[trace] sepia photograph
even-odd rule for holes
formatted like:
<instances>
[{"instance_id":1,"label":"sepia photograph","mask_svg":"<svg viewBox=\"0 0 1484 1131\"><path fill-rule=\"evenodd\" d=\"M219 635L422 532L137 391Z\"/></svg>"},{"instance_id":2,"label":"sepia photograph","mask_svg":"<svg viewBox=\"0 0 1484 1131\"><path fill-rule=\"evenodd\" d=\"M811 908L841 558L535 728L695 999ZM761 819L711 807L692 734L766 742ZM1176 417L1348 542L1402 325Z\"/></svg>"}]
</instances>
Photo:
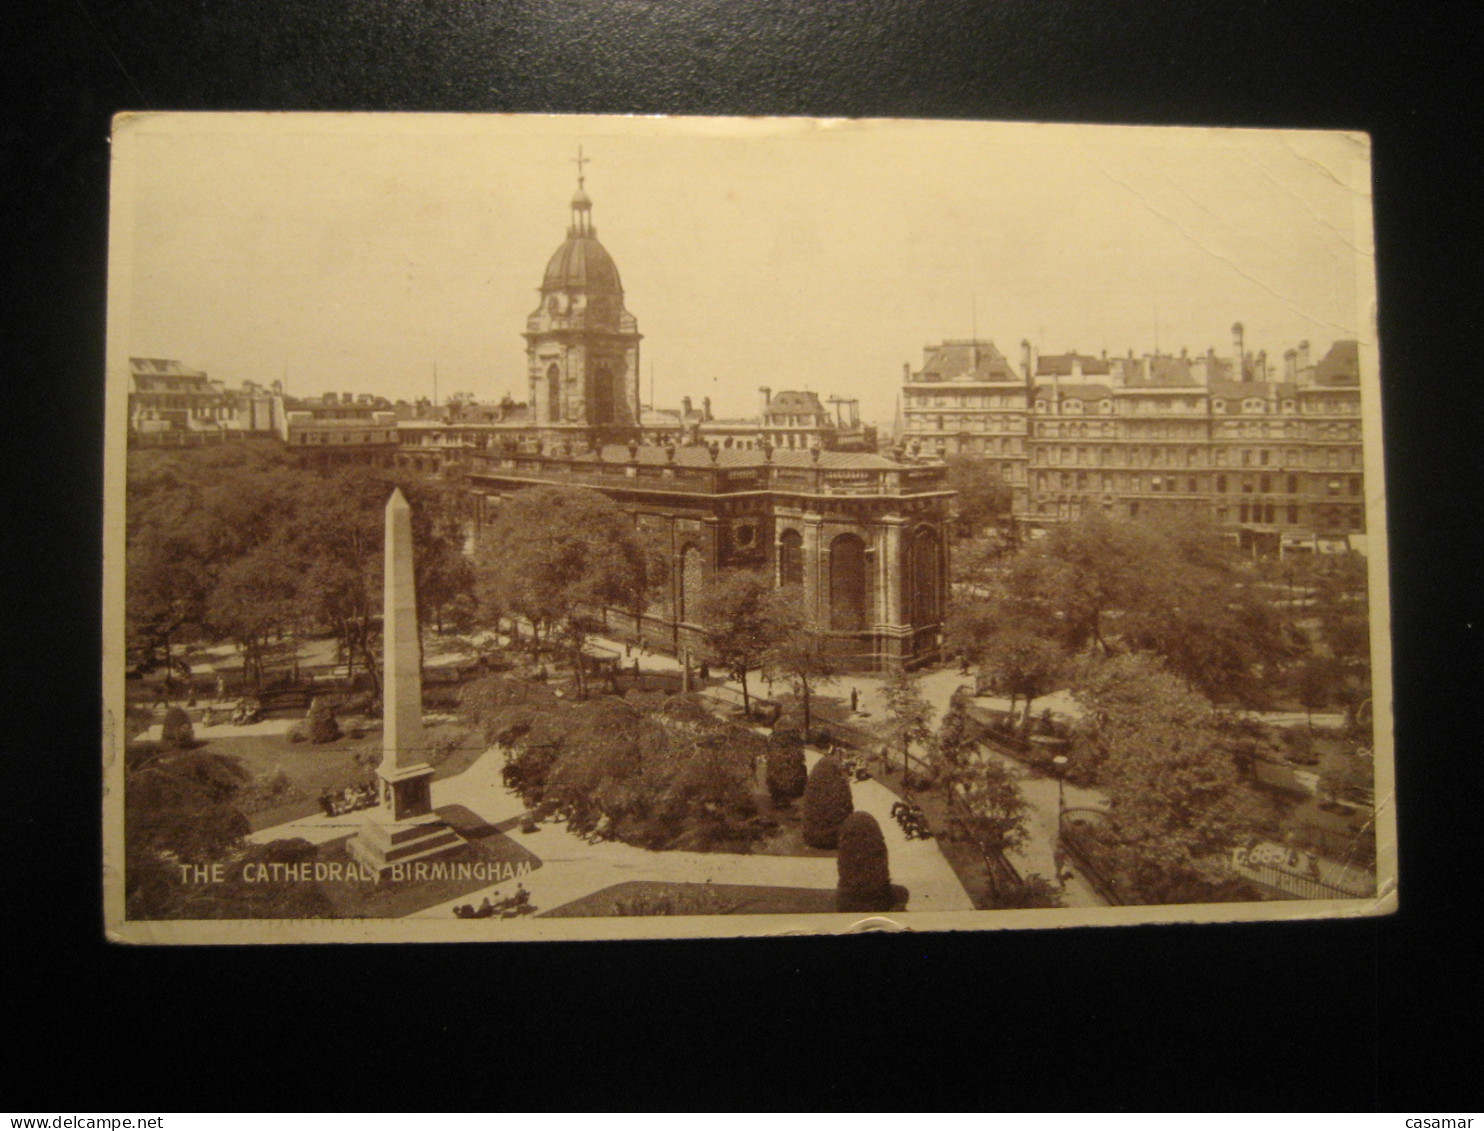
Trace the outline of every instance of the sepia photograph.
<instances>
[{"instance_id":1,"label":"sepia photograph","mask_svg":"<svg viewBox=\"0 0 1484 1131\"><path fill-rule=\"evenodd\" d=\"M103 863L107 936L128 943L518 941L997 929L1379 915L1398 907L1385 497L1369 138L1352 132L853 119L364 114L135 113L114 119L109 233L104 546Z\"/></svg>"}]
</instances>

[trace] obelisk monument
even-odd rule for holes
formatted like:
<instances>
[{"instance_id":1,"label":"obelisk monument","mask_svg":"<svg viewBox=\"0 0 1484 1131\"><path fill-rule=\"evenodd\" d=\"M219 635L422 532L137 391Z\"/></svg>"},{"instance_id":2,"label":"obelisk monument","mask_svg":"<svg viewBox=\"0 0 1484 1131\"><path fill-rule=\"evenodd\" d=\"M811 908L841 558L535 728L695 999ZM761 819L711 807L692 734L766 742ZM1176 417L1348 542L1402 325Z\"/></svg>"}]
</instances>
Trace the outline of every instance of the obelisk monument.
<instances>
[{"instance_id":1,"label":"obelisk monument","mask_svg":"<svg viewBox=\"0 0 1484 1131\"><path fill-rule=\"evenodd\" d=\"M421 757L423 745L421 667L411 525L411 508L399 489L395 489L386 506L383 639L383 731L382 758L377 770L382 799L370 822L348 844L355 859L382 875L398 876L397 867L462 847L463 841L432 809L431 789L434 770Z\"/></svg>"}]
</instances>

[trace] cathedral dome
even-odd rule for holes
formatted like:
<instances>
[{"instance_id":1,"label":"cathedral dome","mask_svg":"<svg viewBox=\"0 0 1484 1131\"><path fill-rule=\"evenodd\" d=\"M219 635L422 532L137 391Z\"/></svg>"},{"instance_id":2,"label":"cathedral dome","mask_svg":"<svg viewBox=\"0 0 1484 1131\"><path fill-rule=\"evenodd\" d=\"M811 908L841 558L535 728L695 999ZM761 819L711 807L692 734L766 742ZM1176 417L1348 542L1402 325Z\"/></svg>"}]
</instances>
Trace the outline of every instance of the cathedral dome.
<instances>
[{"instance_id":1,"label":"cathedral dome","mask_svg":"<svg viewBox=\"0 0 1484 1131\"><path fill-rule=\"evenodd\" d=\"M576 290L622 294L622 288L617 268L611 256L593 235L580 233L574 230L552 256L547 266L541 289L545 292Z\"/></svg>"}]
</instances>

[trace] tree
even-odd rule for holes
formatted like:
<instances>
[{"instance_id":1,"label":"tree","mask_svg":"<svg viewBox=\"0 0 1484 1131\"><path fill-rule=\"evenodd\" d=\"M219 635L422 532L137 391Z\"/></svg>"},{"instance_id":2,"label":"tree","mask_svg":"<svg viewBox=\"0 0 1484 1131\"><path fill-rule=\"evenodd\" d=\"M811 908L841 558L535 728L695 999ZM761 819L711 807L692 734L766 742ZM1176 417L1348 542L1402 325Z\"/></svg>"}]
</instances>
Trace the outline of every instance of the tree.
<instances>
[{"instance_id":1,"label":"tree","mask_svg":"<svg viewBox=\"0 0 1484 1131\"><path fill-rule=\"evenodd\" d=\"M611 501L594 490L543 485L519 493L507 501L480 551L501 590L508 610L527 619L538 634L557 635L570 651L580 697L586 694L584 654L586 640L595 627L591 614L605 607L633 608L646 586L647 559L630 519Z\"/></svg>"},{"instance_id":2,"label":"tree","mask_svg":"<svg viewBox=\"0 0 1484 1131\"><path fill-rule=\"evenodd\" d=\"M1211 703L1149 656L1124 655L1082 665L1074 684L1074 695L1087 713L1079 728L1078 740L1095 746L1100 780L1111 798L1108 818L1096 832L1115 859L1129 890L1142 902L1185 902L1217 887L1225 880L1224 856L1245 830L1236 766L1224 746Z\"/></svg>"},{"instance_id":3,"label":"tree","mask_svg":"<svg viewBox=\"0 0 1484 1131\"><path fill-rule=\"evenodd\" d=\"M923 696L917 679L903 667L891 670L883 686L885 705L884 733L889 745L901 751L904 781L910 777L911 747L914 743L930 745L935 736L931 728L934 709Z\"/></svg>"},{"instance_id":4,"label":"tree","mask_svg":"<svg viewBox=\"0 0 1484 1131\"><path fill-rule=\"evenodd\" d=\"M1276 604L1251 568L1207 521L1186 518L1178 522L1150 523L1147 532L1155 539L1148 545L1141 600L1130 602L1120 626L1125 649L1152 652L1162 657L1169 671L1214 702L1238 702L1251 707L1266 706L1265 674L1305 648L1302 641L1286 626Z\"/></svg>"},{"instance_id":5,"label":"tree","mask_svg":"<svg viewBox=\"0 0 1484 1131\"><path fill-rule=\"evenodd\" d=\"M1021 724L1022 735L1029 733L1032 705L1036 699L1056 689L1065 666L1065 653L1055 641L1024 625L1012 622L1000 626L986 643L979 671L992 685L1010 696L1012 711L1017 698L1023 701Z\"/></svg>"},{"instance_id":6,"label":"tree","mask_svg":"<svg viewBox=\"0 0 1484 1131\"><path fill-rule=\"evenodd\" d=\"M769 644L768 596L772 589L767 577L757 571L743 570L720 571L710 579L703 592L697 618L708 634L710 645L719 662L741 683L745 714L750 716L747 674L750 669L759 665Z\"/></svg>"},{"instance_id":7,"label":"tree","mask_svg":"<svg viewBox=\"0 0 1484 1131\"><path fill-rule=\"evenodd\" d=\"M1015 851L1025 842L1030 809L1011 769L997 758L991 757L980 761L963 761L952 767L946 782L951 802L963 813L976 843L985 851Z\"/></svg>"},{"instance_id":8,"label":"tree","mask_svg":"<svg viewBox=\"0 0 1484 1131\"><path fill-rule=\"evenodd\" d=\"M934 748L937 763L941 766L950 767L962 763L977 744L975 736L976 727L968 713L968 694L965 688L961 687L954 691L940 725ZM935 771L935 776L940 776L940 771Z\"/></svg>"},{"instance_id":9,"label":"tree","mask_svg":"<svg viewBox=\"0 0 1484 1131\"><path fill-rule=\"evenodd\" d=\"M849 781L837 760L832 757L825 757L820 759L809 773L803 797L803 840L812 848L835 849L841 824L854 808Z\"/></svg>"},{"instance_id":10,"label":"tree","mask_svg":"<svg viewBox=\"0 0 1484 1131\"><path fill-rule=\"evenodd\" d=\"M1038 625L1058 637L1068 652L1079 652L1091 648L1110 655L1113 649L1105 633L1108 613L1129 608L1145 600L1152 561L1161 549L1151 529L1139 523L1116 522L1097 512L1090 512L1075 521L1060 526L1017 556L1005 571L1003 601L1015 609L1017 621Z\"/></svg>"},{"instance_id":11,"label":"tree","mask_svg":"<svg viewBox=\"0 0 1484 1131\"><path fill-rule=\"evenodd\" d=\"M838 876L836 905L838 910L853 912L886 911L891 909L895 901L891 887L888 853L882 830L873 815L857 810L846 817L839 829L837 867Z\"/></svg>"},{"instance_id":12,"label":"tree","mask_svg":"<svg viewBox=\"0 0 1484 1131\"><path fill-rule=\"evenodd\" d=\"M1009 516L1013 497L1011 489L987 462L973 455L957 454L946 460L948 485L957 495L955 502L955 518L962 534L972 537L1001 522Z\"/></svg>"},{"instance_id":13,"label":"tree","mask_svg":"<svg viewBox=\"0 0 1484 1131\"><path fill-rule=\"evenodd\" d=\"M316 745L329 743L341 737L342 732L328 698L319 695L312 702L306 718L294 728L294 733Z\"/></svg>"},{"instance_id":14,"label":"tree","mask_svg":"<svg viewBox=\"0 0 1484 1131\"><path fill-rule=\"evenodd\" d=\"M141 743L126 751L125 782L125 892L130 918L158 918L168 915L179 895L176 871L181 864L205 864L222 859L241 846L250 824L233 802L248 776L238 759L201 750L163 750Z\"/></svg>"},{"instance_id":15,"label":"tree","mask_svg":"<svg viewBox=\"0 0 1484 1131\"><path fill-rule=\"evenodd\" d=\"M526 803L564 821L575 834L595 838L614 838L656 849L674 847L705 849L717 841L745 842L755 834L747 822L756 811L751 790L753 761L762 753L763 740L750 729L717 719L698 699L660 696L598 697L578 703L551 698L548 709L531 714L534 703L517 695L483 694L484 700L505 700L506 725L501 735L507 748L506 781Z\"/></svg>"},{"instance_id":16,"label":"tree","mask_svg":"<svg viewBox=\"0 0 1484 1131\"><path fill-rule=\"evenodd\" d=\"M762 655L762 665L766 678L786 682L802 705L805 739L809 736L812 723L811 704L814 691L835 681L839 673L838 661L830 645L827 629L809 606L800 587L789 585L772 591L767 598L765 616L768 644Z\"/></svg>"},{"instance_id":17,"label":"tree","mask_svg":"<svg viewBox=\"0 0 1484 1131\"><path fill-rule=\"evenodd\" d=\"M1332 657L1320 656L1310 656L1292 672L1293 693L1305 710L1308 728L1313 731L1313 713L1334 702L1342 694L1344 673L1341 664Z\"/></svg>"}]
</instances>

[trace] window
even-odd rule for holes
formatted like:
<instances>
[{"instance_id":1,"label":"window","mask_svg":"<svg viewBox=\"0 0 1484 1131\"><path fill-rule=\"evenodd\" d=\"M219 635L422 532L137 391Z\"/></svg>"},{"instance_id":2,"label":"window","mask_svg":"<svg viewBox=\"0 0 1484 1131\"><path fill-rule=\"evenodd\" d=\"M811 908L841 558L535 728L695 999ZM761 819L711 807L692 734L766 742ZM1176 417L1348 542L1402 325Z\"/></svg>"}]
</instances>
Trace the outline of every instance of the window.
<instances>
[{"instance_id":1,"label":"window","mask_svg":"<svg viewBox=\"0 0 1484 1131\"><path fill-rule=\"evenodd\" d=\"M1292 494L1296 494L1298 489L1297 484L1297 476L1288 474L1286 484L1287 493Z\"/></svg>"},{"instance_id":2,"label":"window","mask_svg":"<svg viewBox=\"0 0 1484 1131\"><path fill-rule=\"evenodd\" d=\"M1353 496L1358 496L1361 492L1361 479L1358 477L1351 477L1349 483L1349 493Z\"/></svg>"},{"instance_id":3,"label":"window","mask_svg":"<svg viewBox=\"0 0 1484 1131\"><path fill-rule=\"evenodd\" d=\"M1219 474L1216 479L1216 488L1218 493L1224 493L1228 490L1227 477L1223 474Z\"/></svg>"},{"instance_id":4,"label":"window","mask_svg":"<svg viewBox=\"0 0 1484 1131\"><path fill-rule=\"evenodd\" d=\"M1265 494L1271 492L1271 476L1267 475L1261 475L1259 485L1259 492Z\"/></svg>"},{"instance_id":5,"label":"window","mask_svg":"<svg viewBox=\"0 0 1484 1131\"><path fill-rule=\"evenodd\" d=\"M784 531L779 540L779 581L781 585L803 584L803 572L802 537L798 531L790 529Z\"/></svg>"},{"instance_id":6,"label":"window","mask_svg":"<svg viewBox=\"0 0 1484 1131\"><path fill-rule=\"evenodd\" d=\"M1290 524L1297 524L1299 520L1299 506L1290 503L1287 507L1287 522Z\"/></svg>"},{"instance_id":7,"label":"window","mask_svg":"<svg viewBox=\"0 0 1484 1131\"><path fill-rule=\"evenodd\" d=\"M1270 451L1264 448L1260 453L1260 466L1268 466L1270 462Z\"/></svg>"}]
</instances>

